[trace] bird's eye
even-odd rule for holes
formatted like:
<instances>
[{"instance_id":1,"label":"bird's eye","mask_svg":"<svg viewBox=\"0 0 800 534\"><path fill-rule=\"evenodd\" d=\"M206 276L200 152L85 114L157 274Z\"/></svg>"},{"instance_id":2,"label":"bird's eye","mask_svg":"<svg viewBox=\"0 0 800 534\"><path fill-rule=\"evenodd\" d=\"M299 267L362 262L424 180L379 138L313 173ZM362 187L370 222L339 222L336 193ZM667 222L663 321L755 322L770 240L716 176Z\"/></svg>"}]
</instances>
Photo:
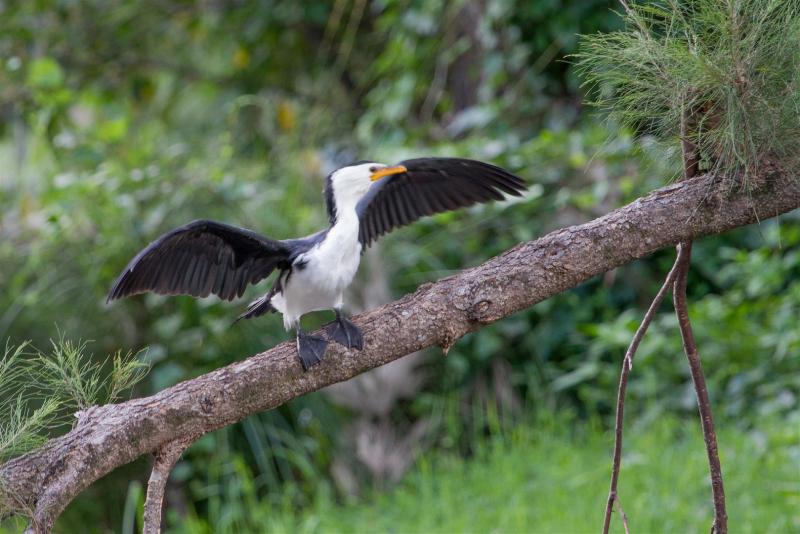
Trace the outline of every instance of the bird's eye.
<instances>
[{"instance_id":1,"label":"bird's eye","mask_svg":"<svg viewBox=\"0 0 800 534\"><path fill-rule=\"evenodd\" d=\"M369 169L369 171L373 173L377 171L378 169L378 167L376 166L371 166Z\"/></svg>"}]
</instances>

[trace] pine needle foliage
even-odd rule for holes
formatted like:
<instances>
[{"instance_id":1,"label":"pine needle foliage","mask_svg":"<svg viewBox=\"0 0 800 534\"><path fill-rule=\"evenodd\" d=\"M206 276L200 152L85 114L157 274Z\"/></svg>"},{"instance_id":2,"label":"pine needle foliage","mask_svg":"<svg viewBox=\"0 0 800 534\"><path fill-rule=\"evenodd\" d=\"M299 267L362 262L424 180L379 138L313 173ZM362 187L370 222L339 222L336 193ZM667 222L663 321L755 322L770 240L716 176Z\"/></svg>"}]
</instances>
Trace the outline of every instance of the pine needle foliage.
<instances>
[{"instance_id":1,"label":"pine needle foliage","mask_svg":"<svg viewBox=\"0 0 800 534\"><path fill-rule=\"evenodd\" d=\"M55 396L38 400L28 386L26 361L28 342L14 347L7 342L0 365L0 436L0 461L39 445L45 440L45 433L52 423L59 404ZM37 408L32 408L31 404L38 404Z\"/></svg>"},{"instance_id":2,"label":"pine needle foliage","mask_svg":"<svg viewBox=\"0 0 800 534\"><path fill-rule=\"evenodd\" d=\"M0 462L24 453L42 444L55 430L72 424L77 420L73 416L76 410L83 410L96 404L113 402L145 376L150 367L137 352L115 353L98 362L87 351L87 341L70 341L61 333L58 339L51 341L52 350L49 354L36 350L27 342L14 346L7 340L0 362ZM14 496L3 490L3 480L0 478L0 519L8 514Z\"/></svg>"},{"instance_id":3,"label":"pine needle foliage","mask_svg":"<svg viewBox=\"0 0 800 534\"><path fill-rule=\"evenodd\" d=\"M117 400L122 391L130 388L146 374L148 365L131 352L124 354L118 352L99 363L86 355L87 341L74 342L61 336L58 341L51 341L52 349L50 354L38 352L35 361L37 377L45 388L57 394L67 402L82 410L99 403L109 403Z\"/></svg>"},{"instance_id":4,"label":"pine needle foliage","mask_svg":"<svg viewBox=\"0 0 800 534\"><path fill-rule=\"evenodd\" d=\"M616 32L584 36L576 58L577 66L593 96L593 104L609 112L612 119L639 132L654 134L661 140L673 143L681 138L682 117L690 117L684 138L697 145L702 170L737 179L743 185L756 176L762 163L770 161L789 169L796 168L800 144L800 3L793 0L661 0L633 3L621 0L625 29Z\"/></svg>"},{"instance_id":5,"label":"pine needle foliage","mask_svg":"<svg viewBox=\"0 0 800 534\"><path fill-rule=\"evenodd\" d=\"M115 353L98 362L87 351L87 341L70 341L62 335L52 342L52 349L48 354L35 349L27 342L15 347L7 342L0 365L0 462L34 448L46 440L53 430L75 422L74 412L101 403L113 402L144 377L149 368L138 353Z\"/></svg>"}]
</instances>

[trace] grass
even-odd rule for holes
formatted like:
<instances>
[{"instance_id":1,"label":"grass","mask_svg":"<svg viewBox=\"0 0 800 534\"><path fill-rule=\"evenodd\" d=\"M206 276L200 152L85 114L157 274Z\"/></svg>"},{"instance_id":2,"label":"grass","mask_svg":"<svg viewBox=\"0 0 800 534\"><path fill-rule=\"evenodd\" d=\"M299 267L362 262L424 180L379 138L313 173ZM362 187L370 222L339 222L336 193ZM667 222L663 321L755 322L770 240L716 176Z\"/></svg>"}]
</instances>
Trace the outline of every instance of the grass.
<instances>
[{"instance_id":1,"label":"grass","mask_svg":"<svg viewBox=\"0 0 800 534\"><path fill-rule=\"evenodd\" d=\"M236 498L225 501L211 497L208 510L213 520L191 512L180 519L173 509L168 511L168 534L271 532L276 533L439 533L463 532L536 533L594 533L600 530L609 474L613 434L596 423L580 422L565 414L545 417L475 443L476 451L469 459L441 450L425 453L399 486L388 492L379 492L347 504L336 503L325 480L319 482L320 491L313 503L299 511L293 508L288 497L284 506L269 505L258 498L255 481L243 461L235 461L230 467ZM708 532L712 510L705 452L697 421L665 417L649 423L629 424L619 491L633 533ZM743 430L729 420L718 425L731 533L800 533L800 419L760 421L755 429ZM134 480L135 492L129 495L125 523L118 532L135 532L139 529L143 487ZM10 521L0 533L20 531L24 523ZM624 532L616 512L612 522L612 533Z\"/></svg>"},{"instance_id":2,"label":"grass","mask_svg":"<svg viewBox=\"0 0 800 534\"><path fill-rule=\"evenodd\" d=\"M473 532L596 532L601 529L604 501L607 496L612 434L595 424L579 422L565 416L518 427L501 436L487 437L470 459L439 451L427 453L394 491L375 494L356 503L338 504L323 490L313 504L302 511L259 504L248 498L228 508L213 526L199 518L184 518L167 531L173 534L195 532L422 532L426 533ZM712 508L705 453L697 421L668 418L647 424L629 426L619 492L633 532L708 532L711 523ZM800 420L789 421L768 421L747 432L723 422L720 440L731 532L800 532ZM623 532L619 516L615 514L611 532Z\"/></svg>"}]
</instances>

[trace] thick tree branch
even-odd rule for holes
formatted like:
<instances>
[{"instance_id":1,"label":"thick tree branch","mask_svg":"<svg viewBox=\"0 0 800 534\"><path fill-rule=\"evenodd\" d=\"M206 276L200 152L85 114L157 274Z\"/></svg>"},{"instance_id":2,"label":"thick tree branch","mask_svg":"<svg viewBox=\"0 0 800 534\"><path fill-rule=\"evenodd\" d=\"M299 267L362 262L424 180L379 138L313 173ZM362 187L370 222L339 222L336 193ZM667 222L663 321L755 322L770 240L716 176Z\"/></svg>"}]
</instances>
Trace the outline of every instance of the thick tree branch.
<instances>
[{"instance_id":1,"label":"thick tree branch","mask_svg":"<svg viewBox=\"0 0 800 534\"><path fill-rule=\"evenodd\" d=\"M271 409L301 395L344 380L405 355L435 345L447 348L463 335L577 285L597 275L666 247L776 216L800 206L800 186L795 179L774 169L747 195L731 190L730 184L707 175L663 188L587 224L562 229L530 242L523 243L477 267L419 288L416 292L356 318L366 337L364 351L350 351L332 343L322 364L303 374L293 342L283 343L263 353L174 386L152 396L92 409L68 434L52 440L40 448L0 466L0 501L13 512L25 513L25 508L34 509L36 523L42 531L50 528L56 518L77 494L108 472L179 438L191 440L259 411Z\"/></svg>"}]
</instances>

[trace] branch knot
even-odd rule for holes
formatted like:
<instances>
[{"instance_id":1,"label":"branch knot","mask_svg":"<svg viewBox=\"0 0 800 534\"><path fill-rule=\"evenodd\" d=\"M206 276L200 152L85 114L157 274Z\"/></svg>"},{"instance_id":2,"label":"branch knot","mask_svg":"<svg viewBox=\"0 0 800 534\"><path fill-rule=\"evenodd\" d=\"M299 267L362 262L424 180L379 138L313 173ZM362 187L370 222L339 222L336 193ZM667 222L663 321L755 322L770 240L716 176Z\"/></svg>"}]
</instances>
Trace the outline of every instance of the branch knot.
<instances>
[{"instance_id":1,"label":"branch knot","mask_svg":"<svg viewBox=\"0 0 800 534\"><path fill-rule=\"evenodd\" d=\"M467 318L472 322L476 322L482 324L488 324L496 320L495 314L491 313L492 309L492 301L488 299L482 299L473 303L467 311Z\"/></svg>"}]
</instances>

